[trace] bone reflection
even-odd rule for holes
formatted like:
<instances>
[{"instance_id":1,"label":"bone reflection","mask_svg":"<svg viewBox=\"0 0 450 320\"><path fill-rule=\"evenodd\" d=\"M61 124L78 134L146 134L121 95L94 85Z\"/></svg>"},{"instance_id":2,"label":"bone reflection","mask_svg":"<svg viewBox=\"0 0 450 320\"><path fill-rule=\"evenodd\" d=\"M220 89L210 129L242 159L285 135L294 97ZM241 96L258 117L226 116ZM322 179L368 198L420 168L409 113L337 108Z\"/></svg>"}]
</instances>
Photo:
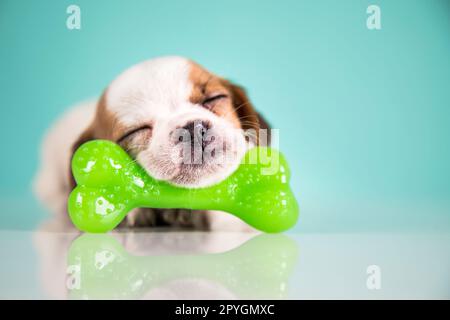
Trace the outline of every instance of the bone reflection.
<instances>
[{"instance_id":1,"label":"bone reflection","mask_svg":"<svg viewBox=\"0 0 450 320\"><path fill-rule=\"evenodd\" d=\"M73 241L68 253L67 262L67 277L66 281L69 298L76 299L209 299L281 299L287 297L288 289L288 280L297 260L298 253L297 244L286 235L261 234L228 251L215 253L194 253L181 250L178 254L173 254L173 249L168 250L172 254L163 254L164 250L153 251L151 255L139 255L127 252L117 239L110 235L100 234L84 234ZM205 235L201 233L183 234L183 242L200 243ZM165 240L168 245L178 240L172 237L179 237L179 233L164 233ZM141 241L147 240L143 234Z\"/></svg>"}]
</instances>

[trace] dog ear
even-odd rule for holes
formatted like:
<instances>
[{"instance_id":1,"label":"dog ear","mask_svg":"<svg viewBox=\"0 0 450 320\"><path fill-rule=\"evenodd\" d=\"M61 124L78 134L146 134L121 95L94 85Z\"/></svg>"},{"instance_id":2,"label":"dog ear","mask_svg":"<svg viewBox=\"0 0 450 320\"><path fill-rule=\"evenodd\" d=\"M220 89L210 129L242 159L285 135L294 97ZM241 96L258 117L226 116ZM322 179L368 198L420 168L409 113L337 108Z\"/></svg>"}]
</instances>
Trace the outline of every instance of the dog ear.
<instances>
[{"instance_id":1,"label":"dog ear","mask_svg":"<svg viewBox=\"0 0 450 320\"><path fill-rule=\"evenodd\" d=\"M257 112L253 105L250 101L244 88L238 85L229 82L229 88L232 94L232 99L234 108L237 115L241 124L241 127L245 130L252 129L256 131L256 144L258 145L265 144L270 145L270 126L261 114ZM263 141L260 138L260 129L266 130L267 134L267 141Z\"/></svg>"},{"instance_id":2,"label":"dog ear","mask_svg":"<svg viewBox=\"0 0 450 320\"><path fill-rule=\"evenodd\" d=\"M94 131L92 126L89 126L78 138L73 144L71 148L70 162L69 165L69 177L70 187L71 189L75 188L76 184L76 182L72 173L71 166L71 162L74 154L77 149L84 143L94 139Z\"/></svg>"}]
</instances>

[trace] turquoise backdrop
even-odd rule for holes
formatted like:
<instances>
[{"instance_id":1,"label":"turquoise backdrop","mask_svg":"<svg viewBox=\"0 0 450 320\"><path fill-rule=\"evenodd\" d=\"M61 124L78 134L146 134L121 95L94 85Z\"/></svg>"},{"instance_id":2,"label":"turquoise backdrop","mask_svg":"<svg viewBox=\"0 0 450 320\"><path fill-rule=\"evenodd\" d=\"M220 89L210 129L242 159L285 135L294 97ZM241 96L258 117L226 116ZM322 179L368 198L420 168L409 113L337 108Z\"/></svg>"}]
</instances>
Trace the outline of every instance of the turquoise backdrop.
<instances>
[{"instance_id":1,"label":"turquoise backdrop","mask_svg":"<svg viewBox=\"0 0 450 320\"><path fill-rule=\"evenodd\" d=\"M326 231L449 231L450 225L450 1L440 0L264 1L227 0L165 1L47 1L0 0L0 127L2 154L0 161L0 228L31 228L46 217L45 211L30 194L30 182L36 170L41 139L46 130L70 105L99 94L115 76L130 65L149 58L174 54L190 57L213 71L245 86L256 106L280 132L281 148L290 161L293 174L293 186L301 206L301 217L296 230L305 232ZM66 25L66 7L76 3L81 9L81 30L67 30ZM366 9L371 3L381 7L382 30L368 30Z\"/></svg>"}]
</instances>

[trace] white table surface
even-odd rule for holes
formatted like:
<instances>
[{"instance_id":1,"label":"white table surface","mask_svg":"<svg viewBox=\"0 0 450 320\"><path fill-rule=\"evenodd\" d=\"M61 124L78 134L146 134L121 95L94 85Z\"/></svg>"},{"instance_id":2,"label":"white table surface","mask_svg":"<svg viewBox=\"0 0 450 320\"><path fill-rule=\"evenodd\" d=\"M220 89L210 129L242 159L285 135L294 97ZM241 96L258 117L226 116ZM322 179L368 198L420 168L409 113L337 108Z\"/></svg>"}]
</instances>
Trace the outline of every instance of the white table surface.
<instances>
[{"instance_id":1,"label":"white table surface","mask_svg":"<svg viewBox=\"0 0 450 320\"><path fill-rule=\"evenodd\" d=\"M0 299L85 299L108 298L159 299L254 299L263 298L286 299L371 299L450 298L450 234L417 234L411 233L393 234L302 234L264 235L249 233L226 233L153 231L149 230L115 232L100 236L82 235L72 230L51 230L39 229L34 231L0 230ZM377 265L377 275L381 288L369 289L367 285L367 267Z\"/></svg>"}]
</instances>

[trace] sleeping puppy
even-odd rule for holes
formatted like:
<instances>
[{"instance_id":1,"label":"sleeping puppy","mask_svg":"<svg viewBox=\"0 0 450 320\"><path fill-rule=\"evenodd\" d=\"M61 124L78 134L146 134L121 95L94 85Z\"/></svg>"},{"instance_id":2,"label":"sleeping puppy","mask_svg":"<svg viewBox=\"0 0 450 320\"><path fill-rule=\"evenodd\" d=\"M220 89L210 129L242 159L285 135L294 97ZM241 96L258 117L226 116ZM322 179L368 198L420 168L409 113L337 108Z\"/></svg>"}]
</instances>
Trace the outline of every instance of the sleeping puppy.
<instances>
[{"instance_id":1,"label":"sleeping puppy","mask_svg":"<svg viewBox=\"0 0 450 320\"><path fill-rule=\"evenodd\" d=\"M67 196L75 185L70 169L70 161L74 152L81 144L94 139L106 139L118 143L154 178L184 187L204 187L219 182L228 176L237 168L244 153L249 147L259 144L265 144L259 137L260 129L268 129L268 125L253 107L242 88L206 70L198 64L181 57L162 57L143 62L131 67L116 78L97 101L88 102L74 108L60 120L48 133L43 146L42 163L35 182L37 196L53 211L65 213L59 219L67 222L66 204ZM215 212L194 212L175 208L171 209L137 209L129 214L121 225L131 227L170 226L200 229L239 230L250 228L230 214Z\"/></svg>"}]
</instances>

